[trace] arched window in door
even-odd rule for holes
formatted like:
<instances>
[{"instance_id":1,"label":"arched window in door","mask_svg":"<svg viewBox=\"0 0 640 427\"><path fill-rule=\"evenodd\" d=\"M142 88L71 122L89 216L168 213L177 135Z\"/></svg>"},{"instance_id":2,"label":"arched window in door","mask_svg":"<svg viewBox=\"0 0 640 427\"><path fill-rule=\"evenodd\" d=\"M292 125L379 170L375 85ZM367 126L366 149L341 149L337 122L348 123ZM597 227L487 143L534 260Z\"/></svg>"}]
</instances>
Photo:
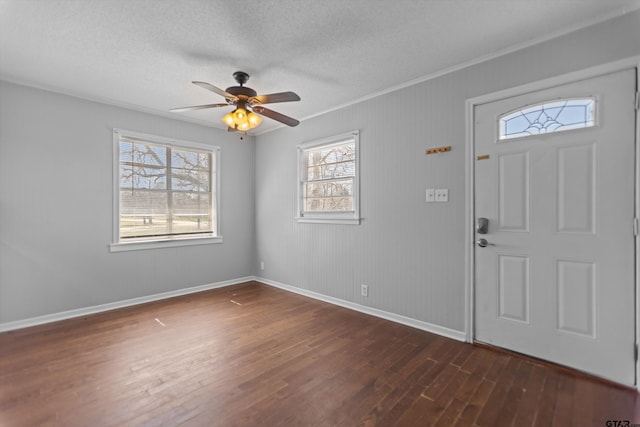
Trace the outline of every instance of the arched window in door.
<instances>
[{"instance_id":1,"label":"arched window in door","mask_svg":"<svg viewBox=\"0 0 640 427\"><path fill-rule=\"evenodd\" d=\"M595 126L596 99L592 98L582 98L580 99L571 99L555 100L537 104L503 114L499 116L498 129L499 140L503 140L583 128Z\"/></svg>"}]
</instances>

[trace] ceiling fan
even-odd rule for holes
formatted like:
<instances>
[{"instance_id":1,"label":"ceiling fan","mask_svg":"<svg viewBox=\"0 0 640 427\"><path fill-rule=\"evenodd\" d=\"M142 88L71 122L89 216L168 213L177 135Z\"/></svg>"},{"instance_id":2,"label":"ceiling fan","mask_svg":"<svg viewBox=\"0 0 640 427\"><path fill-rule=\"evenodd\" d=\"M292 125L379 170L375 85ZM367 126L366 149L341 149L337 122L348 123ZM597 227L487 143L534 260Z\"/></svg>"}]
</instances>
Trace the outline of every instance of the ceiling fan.
<instances>
[{"instance_id":1,"label":"ceiling fan","mask_svg":"<svg viewBox=\"0 0 640 427\"><path fill-rule=\"evenodd\" d=\"M243 85L249 80L249 75L242 71L235 71L232 76L240 86L232 86L224 90L205 82L195 81L191 83L225 97L226 103L210 104L171 109L172 112L179 112L227 106L231 105L236 107L233 111L225 115L222 120L228 127L228 131L239 131L244 132L256 127L263 121L260 115L267 117L292 127L297 126L300 122L295 119L262 106L264 104L296 101L300 101L300 97L294 92L283 92L264 95L257 95L256 91Z\"/></svg>"}]
</instances>

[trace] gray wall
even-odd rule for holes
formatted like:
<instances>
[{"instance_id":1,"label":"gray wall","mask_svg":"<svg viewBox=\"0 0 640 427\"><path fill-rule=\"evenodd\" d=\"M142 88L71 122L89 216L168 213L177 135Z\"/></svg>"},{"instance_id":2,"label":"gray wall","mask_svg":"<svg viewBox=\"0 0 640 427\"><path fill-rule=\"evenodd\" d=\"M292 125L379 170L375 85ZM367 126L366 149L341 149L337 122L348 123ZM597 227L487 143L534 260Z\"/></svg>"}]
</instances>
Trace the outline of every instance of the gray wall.
<instances>
[{"instance_id":1,"label":"gray wall","mask_svg":"<svg viewBox=\"0 0 640 427\"><path fill-rule=\"evenodd\" d=\"M464 311L465 145L465 99L640 54L640 12L635 12L565 36L305 121L297 128L279 130L257 137L256 149L256 274L273 281L460 331L464 330ZM343 133L355 129L361 130L361 226L296 223L296 147L299 143ZM425 204L425 188L449 188L450 203ZM425 156L425 148L452 145L451 153ZM360 297L360 284L369 284L369 297ZM261 259L266 264L263 272L258 266Z\"/></svg>"},{"instance_id":2,"label":"gray wall","mask_svg":"<svg viewBox=\"0 0 640 427\"><path fill-rule=\"evenodd\" d=\"M640 11L569 35L303 122L298 128L279 130L240 142L235 134L0 81L0 324L253 275L460 331L464 329L464 282L465 102L467 98L640 54ZM112 127L222 146L222 222L223 244L111 253L107 250L112 238ZM361 130L361 226L296 223L296 144L356 129ZM425 204L426 187L450 189L449 204ZM452 144L451 153L425 157L425 148ZM370 285L370 297L359 297L359 287L362 283ZM258 269L260 260L265 261L265 271Z\"/></svg>"},{"instance_id":3,"label":"gray wall","mask_svg":"<svg viewBox=\"0 0 640 427\"><path fill-rule=\"evenodd\" d=\"M219 130L0 81L0 323L20 320L201 285L251 276L254 263L254 163L255 141L250 137L241 142L238 136ZM225 242L221 244L109 253L108 245L112 240L112 131L113 127L221 146L221 229Z\"/></svg>"}]
</instances>

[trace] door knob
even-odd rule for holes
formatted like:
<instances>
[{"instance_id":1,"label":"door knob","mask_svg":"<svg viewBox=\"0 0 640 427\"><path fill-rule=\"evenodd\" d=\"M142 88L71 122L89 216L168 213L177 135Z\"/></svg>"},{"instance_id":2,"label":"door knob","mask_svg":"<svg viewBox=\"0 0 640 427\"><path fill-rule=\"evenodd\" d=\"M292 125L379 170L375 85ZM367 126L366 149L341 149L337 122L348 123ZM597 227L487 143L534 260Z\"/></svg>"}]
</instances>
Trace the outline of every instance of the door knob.
<instances>
[{"instance_id":1,"label":"door knob","mask_svg":"<svg viewBox=\"0 0 640 427\"><path fill-rule=\"evenodd\" d=\"M488 246L489 244L487 240L483 238L481 238L477 240L476 243L478 246L483 248Z\"/></svg>"}]
</instances>

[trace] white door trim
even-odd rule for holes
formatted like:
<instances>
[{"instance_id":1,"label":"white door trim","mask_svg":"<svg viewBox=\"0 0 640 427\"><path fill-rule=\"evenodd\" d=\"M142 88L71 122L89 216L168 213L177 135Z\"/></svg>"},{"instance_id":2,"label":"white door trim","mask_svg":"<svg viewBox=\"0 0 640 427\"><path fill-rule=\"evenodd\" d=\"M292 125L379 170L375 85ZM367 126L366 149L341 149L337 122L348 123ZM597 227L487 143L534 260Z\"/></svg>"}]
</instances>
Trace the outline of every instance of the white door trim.
<instances>
[{"instance_id":1,"label":"white door trim","mask_svg":"<svg viewBox=\"0 0 640 427\"><path fill-rule=\"evenodd\" d=\"M475 240L475 233L474 222L475 216L474 205L475 171L474 110L477 105L488 103L581 80L595 77L631 68L636 68L636 87L640 87L640 55L629 58L550 78L495 92L467 99L465 105L466 124L465 129L466 181L465 198L465 328L466 342L474 342L475 266L474 262ZM636 133L635 192L635 217L640 218L640 150L638 146L640 139L640 111L636 109ZM640 277L638 273L640 265L640 239L637 235L635 239L636 249L636 269L635 286L636 302L635 307L636 349L640 341ZM636 387L640 390L639 378L640 362L636 354Z\"/></svg>"}]
</instances>

